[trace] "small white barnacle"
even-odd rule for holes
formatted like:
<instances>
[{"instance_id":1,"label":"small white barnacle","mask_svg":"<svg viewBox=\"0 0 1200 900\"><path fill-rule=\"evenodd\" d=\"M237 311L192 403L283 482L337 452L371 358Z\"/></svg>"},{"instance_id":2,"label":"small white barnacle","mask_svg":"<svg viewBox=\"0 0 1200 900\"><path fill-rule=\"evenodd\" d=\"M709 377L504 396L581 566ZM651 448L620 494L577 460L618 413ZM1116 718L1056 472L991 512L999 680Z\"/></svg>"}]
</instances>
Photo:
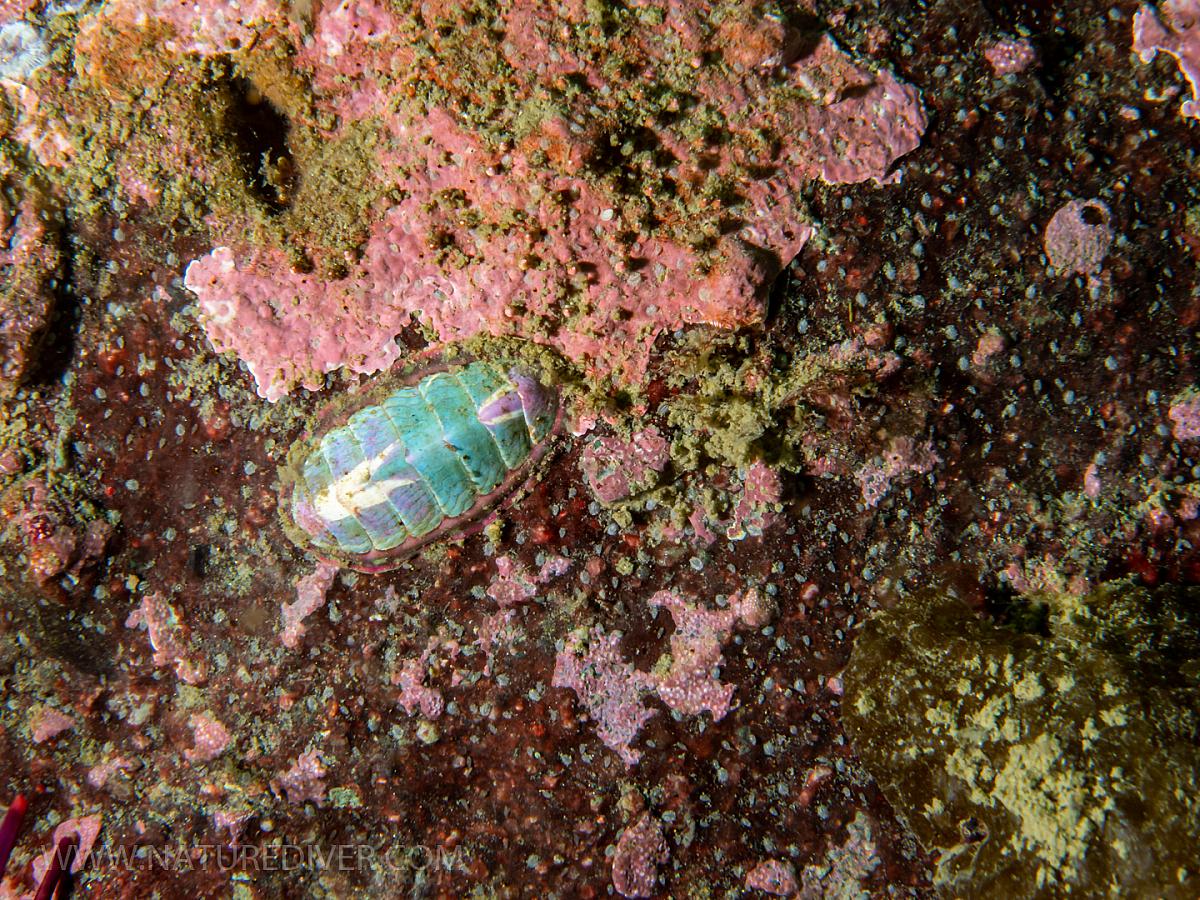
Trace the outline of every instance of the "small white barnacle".
<instances>
[{"instance_id":1,"label":"small white barnacle","mask_svg":"<svg viewBox=\"0 0 1200 900\"><path fill-rule=\"evenodd\" d=\"M21 83L25 82L48 61L48 53L40 32L28 22L18 20L0 26L0 80Z\"/></svg>"}]
</instances>

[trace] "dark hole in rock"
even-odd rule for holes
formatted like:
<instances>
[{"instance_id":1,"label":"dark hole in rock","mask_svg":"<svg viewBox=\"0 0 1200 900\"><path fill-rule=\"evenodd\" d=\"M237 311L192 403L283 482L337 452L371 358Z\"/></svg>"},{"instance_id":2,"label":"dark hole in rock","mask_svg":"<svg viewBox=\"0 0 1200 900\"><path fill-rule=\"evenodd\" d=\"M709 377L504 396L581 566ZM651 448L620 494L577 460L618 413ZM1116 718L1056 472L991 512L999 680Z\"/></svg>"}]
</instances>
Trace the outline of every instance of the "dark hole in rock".
<instances>
[{"instance_id":1,"label":"dark hole in rock","mask_svg":"<svg viewBox=\"0 0 1200 900\"><path fill-rule=\"evenodd\" d=\"M793 280L791 264L785 266L781 266L777 274L770 283L767 292L767 317L768 321L774 320L787 299L789 289L792 285Z\"/></svg>"},{"instance_id":2,"label":"dark hole in rock","mask_svg":"<svg viewBox=\"0 0 1200 900\"><path fill-rule=\"evenodd\" d=\"M38 334L32 345L37 351L23 380L30 387L48 387L58 382L67 371L75 355L77 333L82 315L82 308L73 287L76 283L73 254L69 250L65 233L56 231L52 239L60 248L61 275L48 281L45 288L53 293L55 299L45 329Z\"/></svg>"},{"instance_id":3,"label":"dark hole in rock","mask_svg":"<svg viewBox=\"0 0 1200 900\"><path fill-rule=\"evenodd\" d=\"M589 152L586 162L588 169L597 176L610 179L615 187L622 192L636 195L641 192L646 156L659 154L662 150L657 134L651 129L641 126L633 126L614 130L595 143Z\"/></svg>"},{"instance_id":4,"label":"dark hole in rock","mask_svg":"<svg viewBox=\"0 0 1200 900\"><path fill-rule=\"evenodd\" d=\"M191 548L188 555L187 564L188 570L195 578L202 579L206 577L208 568L209 556L209 547L205 544L197 544Z\"/></svg>"},{"instance_id":5,"label":"dark hole in rock","mask_svg":"<svg viewBox=\"0 0 1200 900\"><path fill-rule=\"evenodd\" d=\"M290 124L286 116L276 108L251 81L242 77L234 77L229 80L228 127L233 139L250 191L273 212L281 212L291 205L298 176L288 145Z\"/></svg>"},{"instance_id":6,"label":"dark hole in rock","mask_svg":"<svg viewBox=\"0 0 1200 900\"><path fill-rule=\"evenodd\" d=\"M838 93L838 102L859 99L869 96L871 89L871 85L852 85L848 86Z\"/></svg>"},{"instance_id":7,"label":"dark hole in rock","mask_svg":"<svg viewBox=\"0 0 1200 900\"><path fill-rule=\"evenodd\" d=\"M985 0L983 5L994 21L998 32L1013 34L1030 33L1039 59L1038 79L1048 93L1055 96L1068 89L1068 82L1072 75L1071 65L1085 48L1084 43L1074 37L1068 28L1054 26L1061 25L1074 6L1057 0Z\"/></svg>"},{"instance_id":8,"label":"dark hole in rock","mask_svg":"<svg viewBox=\"0 0 1200 900\"><path fill-rule=\"evenodd\" d=\"M1061 4L1059 0L985 0L983 5L996 21L1002 29L1012 31L1019 29L1035 31L1046 27Z\"/></svg>"},{"instance_id":9,"label":"dark hole in rock","mask_svg":"<svg viewBox=\"0 0 1200 900\"><path fill-rule=\"evenodd\" d=\"M996 623L1019 633L1049 637L1049 606L1044 602L1030 599L1019 594L1009 584L985 588L984 596L984 612L992 618Z\"/></svg>"},{"instance_id":10,"label":"dark hole in rock","mask_svg":"<svg viewBox=\"0 0 1200 900\"><path fill-rule=\"evenodd\" d=\"M969 817L959 823L960 831L964 843L978 843L987 839L989 833L986 825L974 817Z\"/></svg>"},{"instance_id":11,"label":"dark hole in rock","mask_svg":"<svg viewBox=\"0 0 1200 900\"><path fill-rule=\"evenodd\" d=\"M1107 222L1107 218L1102 210L1092 206L1085 206L1081 213L1081 218L1083 222L1090 226L1104 226Z\"/></svg>"}]
</instances>

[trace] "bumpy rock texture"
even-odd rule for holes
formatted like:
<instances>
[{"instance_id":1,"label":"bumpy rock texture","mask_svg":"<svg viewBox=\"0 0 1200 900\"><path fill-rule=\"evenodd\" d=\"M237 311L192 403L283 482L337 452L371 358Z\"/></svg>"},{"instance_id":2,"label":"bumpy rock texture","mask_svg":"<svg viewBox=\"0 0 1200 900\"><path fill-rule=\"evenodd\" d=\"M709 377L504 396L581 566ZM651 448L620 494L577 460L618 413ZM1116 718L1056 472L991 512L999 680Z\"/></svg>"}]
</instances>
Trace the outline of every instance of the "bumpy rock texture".
<instances>
[{"instance_id":1,"label":"bumpy rock texture","mask_svg":"<svg viewBox=\"0 0 1200 900\"><path fill-rule=\"evenodd\" d=\"M980 618L950 592L926 591L869 620L859 638L845 676L847 728L869 770L925 845L942 851L934 882L956 896L1196 896L1199 884L1193 853L1200 835L1200 812L1195 791L1200 765L1195 736L1200 725L1200 591L1146 590L1115 582L1083 598L1052 598L1043 633L1024 633Z\"/></svg>"}]
</instances>

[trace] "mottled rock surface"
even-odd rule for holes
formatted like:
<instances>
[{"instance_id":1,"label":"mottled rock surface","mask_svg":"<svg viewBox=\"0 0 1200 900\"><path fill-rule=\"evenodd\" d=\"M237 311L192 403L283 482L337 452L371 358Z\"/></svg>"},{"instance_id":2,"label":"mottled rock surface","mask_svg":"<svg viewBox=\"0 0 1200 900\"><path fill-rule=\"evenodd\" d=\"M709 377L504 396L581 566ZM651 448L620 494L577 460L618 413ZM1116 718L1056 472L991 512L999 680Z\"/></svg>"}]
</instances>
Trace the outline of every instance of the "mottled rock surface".
<instances>
[{"instance_id":1,"label":"mottled rock surface","mask_svg":"<svg viewBox=\"0 0 1200 900\"><path fill-rule=\"evenodd\" d=\"M934 884L957 896L1196 896L1198 885L1193 853L1200 835L1200 813L1194 788L1200 775L1200 754L1194 738L1200 725L1200 591L1150 590L1116 582L1082 598L1052 597L1044 621L1030 608L1032 633L982 619L951 593L930 591L905 599L865 624L845 675L847 728L865 764L924 845L941 853Z\"/></svg>"}]
</instances>

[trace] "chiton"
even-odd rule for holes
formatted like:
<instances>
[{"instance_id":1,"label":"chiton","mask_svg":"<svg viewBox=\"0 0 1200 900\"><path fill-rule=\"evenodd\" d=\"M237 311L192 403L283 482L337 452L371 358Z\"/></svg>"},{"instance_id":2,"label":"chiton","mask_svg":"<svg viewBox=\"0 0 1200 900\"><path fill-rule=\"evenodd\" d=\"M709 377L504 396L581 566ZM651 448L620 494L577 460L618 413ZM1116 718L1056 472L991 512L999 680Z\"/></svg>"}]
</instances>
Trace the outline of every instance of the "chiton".
<instances>
[{"instance_id":1,"label":"chiton","mask_svg":"<svg viewBox=\"0 0 1200 900\"><path fill-rule=\"evenodd\" d=\"M281 474L281 512L285 529L296 543L320 557L361 571L376 572L395 567L421 547L457 531L497 506L522 485L549 447L559 419L559 392L518 367L506 367L480 359L433 364L408 380L371 385L362 394L332 404L293 446Z\"/></svg>"}]
</instances>

